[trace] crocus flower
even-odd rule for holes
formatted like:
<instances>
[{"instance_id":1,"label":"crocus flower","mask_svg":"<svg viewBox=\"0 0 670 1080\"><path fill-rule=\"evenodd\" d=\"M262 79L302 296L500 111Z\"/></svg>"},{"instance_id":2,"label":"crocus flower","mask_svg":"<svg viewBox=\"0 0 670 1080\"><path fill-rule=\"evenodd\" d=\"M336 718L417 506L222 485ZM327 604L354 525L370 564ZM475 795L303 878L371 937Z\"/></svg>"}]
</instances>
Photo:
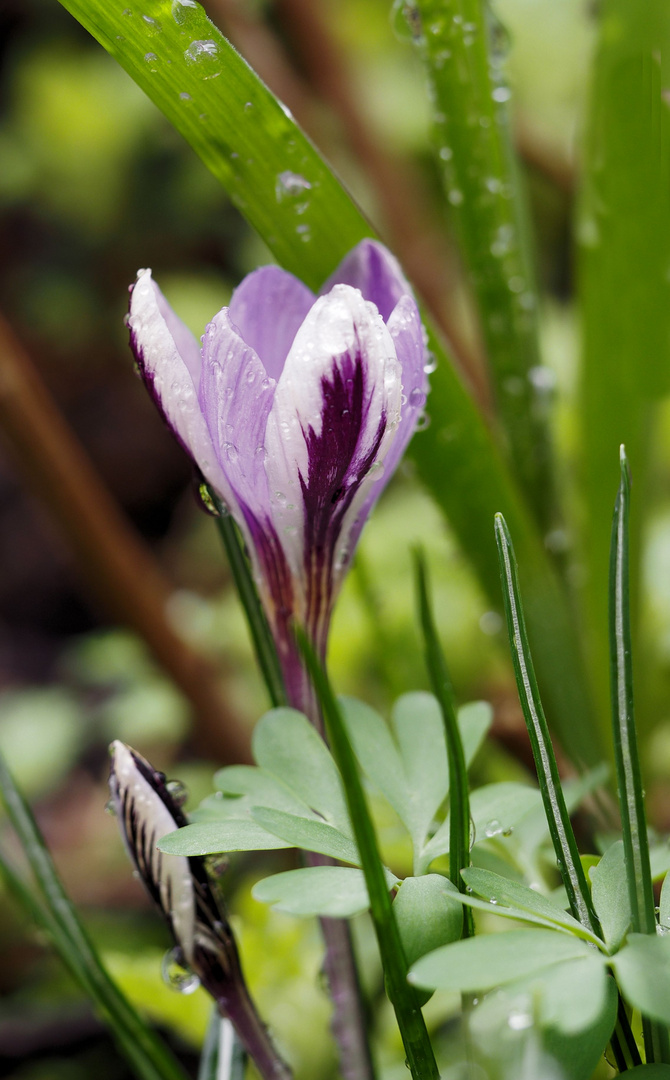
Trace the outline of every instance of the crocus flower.
<instances>
[{"instance_id":1,"label":"crocus flower","mask_svg":"<svg viewBox=\"0 0 670 1080\"><path fill-rule=\"evenodd\" d=\"M201 347L171 309L147 270L140 271L132 289L129 320L132 347L141 373L166 420L206 480L236 520L244 536L279 652L290 702L299 706L305 689L290 626L292 618L300 621L323 656L333 603L369 511L394 470L422 412L426 394L425 341L416 302L395 258L379 243L365 239L346 258L316 296L294 276L273 265L249 274L206 328Z\"/></svg>"},{"instance_id":2,"label":"crocus flower","mask_svg":"<svg viewBox=\"0 0 670 1080\"><path fill-rule=\"evenodd\" d=\"M244 1046L254 1059L264 1080L291 1080L291 1072L278 1055L249 995L242 973L235 939L218 894L213 888L203 858L165 855L155 846L162 837L187 824L186 816L171 794L164 775L154 770L148 761L126 744L116 740L111 746L110 793L125 845L142 882L168 924L176 947L185 967L190 968L217 1003L220 1013L232 1021Z\"/></svg>"}]
</instances>

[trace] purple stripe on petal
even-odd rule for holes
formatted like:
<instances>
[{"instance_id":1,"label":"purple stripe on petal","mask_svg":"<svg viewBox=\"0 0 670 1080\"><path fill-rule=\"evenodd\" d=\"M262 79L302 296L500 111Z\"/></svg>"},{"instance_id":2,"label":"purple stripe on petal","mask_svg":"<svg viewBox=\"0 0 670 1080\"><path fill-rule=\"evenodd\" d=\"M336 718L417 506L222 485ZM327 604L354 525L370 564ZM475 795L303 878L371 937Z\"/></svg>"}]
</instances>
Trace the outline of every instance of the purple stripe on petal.
<instances>
[{"instance_id":1,"label":"purple stripe on petal","mask_svg":"<svg viewBox=\"0 0 670 1080\"><path fill-rule=\"evenodd\" d=\"M291 274L275 266L265 266L249 274L235 290L231 299L229 311L231 321L237 328L242 339L253 348L261 360L268 375L277 381L281 373L288 353L299 328L315 300L314 294L300 281Z\"/></svg>"},{"instance_id":2,"label":"purple stripe on petal","mask_svg":"<svg viewBox=\"0 0 670 1080\"><path fill-rule=\"evenodd\" d=\"M374 303L385 322L388 321L397 303L404 295L411 294L411 290L398 262L384 246L374 240L366 239L357 245L345 258L334 273L323 286L321 294L326 294L336 283L343 283L359 289L365 299Z\"/></svg>"}]
</instances>

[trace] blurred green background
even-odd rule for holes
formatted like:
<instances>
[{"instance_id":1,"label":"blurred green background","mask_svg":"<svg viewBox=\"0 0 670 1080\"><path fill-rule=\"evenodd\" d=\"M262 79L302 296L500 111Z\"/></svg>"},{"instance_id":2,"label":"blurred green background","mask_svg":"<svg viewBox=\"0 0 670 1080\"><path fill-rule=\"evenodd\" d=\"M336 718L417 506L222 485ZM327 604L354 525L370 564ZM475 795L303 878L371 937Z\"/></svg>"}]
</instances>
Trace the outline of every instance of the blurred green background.
<instances>
[{"instance_id":1,"label":"blurred green background","mask_svg":"<svg viewBox=\"0 0 670 1080\"><path fill-rule=\"evenodd\" d=\"M133 370L123 321L129 284L140 266L150 266L169 300L198 336L244 274L271 257L206 169L130 79L54 0L5 0L0 11L0 308L108 487L151 550L172 590L167 616L181 637L213 662L231 715L246 733L267 705L214 525L197 504L189 461L168 435ZM208 1015L200 993L180 998L161 984L159 967L167 941L134 882L105 803L106 745L121 737L188 784L194 803L209 790L212 766L231 757L225 731L206 725L138 637L114 622L86 585L67 541L22 478L21 462L4 450L0 462L0 745L34 805L70 891L84 910L114 974L163 1027L191 1064ZM529 757L498 612L491 610L439 512L404 464L362 535L360 554L339 603L331 641L331 671L337 687L385 709L400 691L427 686L414 619L409 548L420 540L429 556L440 629L460 701L483 696L495 705L494 738L476 766L478 780L512 779L527 772ZM496 11L509 33L508 73L514 92L515 134L530 194L542 296L541 323L546 396L558 452L560 483L575 520L576 392L579 352L573 257L576 186L595 25L586 0L497 0ZM466 342L474 338L431 149L429 105L419 58L398 33L387 0L321 0L318 16L368 140L408 173L449 270L447 300ZM127 1076L79 993L6 897L0 896L0 1075L27 1080ZM319 984L317 927L269 912L248 897L260 865L255 857L237 857L228 876L231 907L240 921L243 959L263 1012L296 1059L299 1077L335 1075L333 1052L325 1032L326 1000ZM361 154L335 88L316 78L299 33L299 4L211 0L206 10L282 98L286 89L300 98L309 132L384 236L385 196ZM662 416L654 436L652 482L648 485L641 624L643 760L652 817L660 829L670 825L670 503L670 416ZM583 573L569 526L551 541L568 559L575 589ZM377 972L364 919L359 928L372 986ZM390 1019L384 1013L390 1063L395 1049ZM309 1037L310 1017L325 1031L320 1041ZM611 501L618 481L613 461Z\"/></svg>"}]
</instances>

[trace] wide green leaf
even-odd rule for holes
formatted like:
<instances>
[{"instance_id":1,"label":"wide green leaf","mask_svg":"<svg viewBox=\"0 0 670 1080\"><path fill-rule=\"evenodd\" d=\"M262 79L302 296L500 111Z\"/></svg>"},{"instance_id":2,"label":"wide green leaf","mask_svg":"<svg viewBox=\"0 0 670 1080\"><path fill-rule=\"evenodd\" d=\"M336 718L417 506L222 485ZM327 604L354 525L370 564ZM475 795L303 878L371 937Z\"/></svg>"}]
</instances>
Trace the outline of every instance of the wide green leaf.
<instances>
[{"instance_id":1,"label":"wide green leaf","mask_svg":"<svg viewBox=\"0 0 670 1080\"><path fill-rule=\"evenodd\" d=\"M281 911L298 916L317 916L335 918L347 918L369 909L369 898L362 870L338 866L318 866L298 869L277 874L259 881L252 890L253 897L262 902L271 904ZM389 888L398 883L398 879L386 871Z\"/></svg>"},{"instance_id":2,"label":"wide green leaf","mask_svg":"<svg viewBox=\"0 0 670 1080\"><path fill-rule=\"evenodd\" d=\"M299 799L347 835L352 834L340 775L326 745L313 726L303 714L291 708L279 708L266 713L257 724L253 734L252 747L254 758L260 767L278 778Z\"/></svg>"},{"instance_id":3,"label":"wide green leaf","mask_svg":"<svg viewBox=\"0 0 670 1080\"><path fill-rule=\"evenodd\" d=\"M597 865L590 870L593 903L608 947L612 952L619 948L631 924L631 913L625 863L623 841L616 841L605 853Z\"/></svg>"},{"instance_id":4,"label":"wide green leaf","mask_svg":"<svg viewBox=\"0 0 670 1080\"><path fill-rule=\"evenodd\" d=\"M670 937L658 935L630 934L625 947L611 959L621 991L628 1002L645 1016L664 1025L670 1025Z\"/></svg>"},{"instance_id":5,"label":"wide green leaf","mask_svg":"<svg viewBox=\"0 0 670 1080\"><path fill-rule=\"evenodd\" d=\"M578 938L544 929L521 929L504 933L474 937L444 946L429 954L413 965L409 976L412 983L426 988L468 992L485 991L506 983L545 971L553 965L594 955L588 944Z\"/></svg>"},{"instance_id":6,"label":"wide green leaf","mask_svg":"<svg viewBox=\"0 0 670 1080\"><path fill-rule=\"evenodd\" d=\"M510 907L534 916L596 944L601 944L599 938L571 915L559 907L546 897L522 884L480 868L470 867L462 872L462 876L472 893L495 905L495 910L502 914L501 907Z\"/></svg>"},{"instance_id":7,"label":"wide green leaf","mask_svg":"<svg viewBox=\"0 0 670 1080\"><path fill-rule=\"evenodd\" d=\"M441 875L428 874L420 877L408 877L402 883L395 897L393 908L408 964L412 964L421 957L441 946L457 940L461 937L463 925L463 910L458 898L458 892L449 880Z\"/></svg>"},{"instance_id":8,"label":"wide green leaf","mask_svg":"<svg viewBox=\"0 0 670 1080\"><path fill-rule=\"evenodd\" d=\"M541 810L541 797L538 790L529 786L511 782L503 782L483 786L472 791L470 795L470 807L471 823L474 833L473 846L488 840L509 838L520 822L539 805ZM423 849L421 865L427 867L434 858L447 852L449 848L449 823L445 821L436 832Z\"/></svg>"},{"instance_id":9,"label":"wide green leaf","mask_svg":"<svg viewBox=\"0 0 670 1080\"><path fill-rule=\"evenodd\" d=\"M347 863L360 865L360 859L356 845L350 838L328 823L262 807L257 807L252 810L252 817L266 830L286 841L292 846L319 853Z\"/></svg>"},{"instance_id":10,"label":"wide green leaf","mask_svg":"<svg viewBox=\"0 0 670 1080\"><path fill-rule=\"evenodd\" d=\"M165 836L158 841L158 847L163 853L188 856L204 855L237 851L264 850L288 848L296 845L279 837L256 822L242 819L190 824Z\"/></svg>"},{"instance_id":11,"label":"wide green leaf","mask_svg":"<svg viewBox=\"0 0 670 1080\"><path fill-rule=\"evenodd\" d=\"M239 796L239 798L214 799L215 802L228 804L227 811L232 813L236 804L240 811L233 816L245 816L250 813L250 807L260 805L296 814L304 813L310 816L314 816L310 807L304 802L297 798L284 782L263 768L243 765L234 765L222 769L215 773L214 782L218 790L226 796Z\"/></svg>"}]
</instances>

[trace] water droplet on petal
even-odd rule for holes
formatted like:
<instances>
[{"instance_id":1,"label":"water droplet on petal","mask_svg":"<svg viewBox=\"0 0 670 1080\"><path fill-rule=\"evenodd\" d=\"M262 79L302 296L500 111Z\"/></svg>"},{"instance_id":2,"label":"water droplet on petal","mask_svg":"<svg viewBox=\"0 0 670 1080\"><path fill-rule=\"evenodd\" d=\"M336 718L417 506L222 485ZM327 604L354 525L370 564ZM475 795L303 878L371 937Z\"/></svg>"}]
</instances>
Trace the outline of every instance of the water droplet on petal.
<instances>
[{"instance_id":1,"label":"water droplet on petal","mask_svg":"<svg viewBox=\"0 0 670 1080\"><path fill-rule=\"evenodd\" d=\"M503 828L499 820L495 819L491 819L485 826L485 834L488 839L503 833Z\"/></svg>"},{"instance_id":2,"label":"water droplet on petal","mask_svg":"<svg viewBox=\"0 0 670 1080\"><path fill-rule=\"evenodd\" d=\"M117 817L117 812L116 805L113 799L111 798L105 803L105 812L112 816Z\"/></svg>"},{"instance_id":3,"label":"water droplet on petal","mask_svg":"<svg viewBox=\"0 0 670 1080\"><path fill-rule=\"evenodd\" d=\"M412 408L417 408L425 404L426 396L423 390L419 388L414 388L409 395L409 403Z\"/></svg>"}]
</instances>

